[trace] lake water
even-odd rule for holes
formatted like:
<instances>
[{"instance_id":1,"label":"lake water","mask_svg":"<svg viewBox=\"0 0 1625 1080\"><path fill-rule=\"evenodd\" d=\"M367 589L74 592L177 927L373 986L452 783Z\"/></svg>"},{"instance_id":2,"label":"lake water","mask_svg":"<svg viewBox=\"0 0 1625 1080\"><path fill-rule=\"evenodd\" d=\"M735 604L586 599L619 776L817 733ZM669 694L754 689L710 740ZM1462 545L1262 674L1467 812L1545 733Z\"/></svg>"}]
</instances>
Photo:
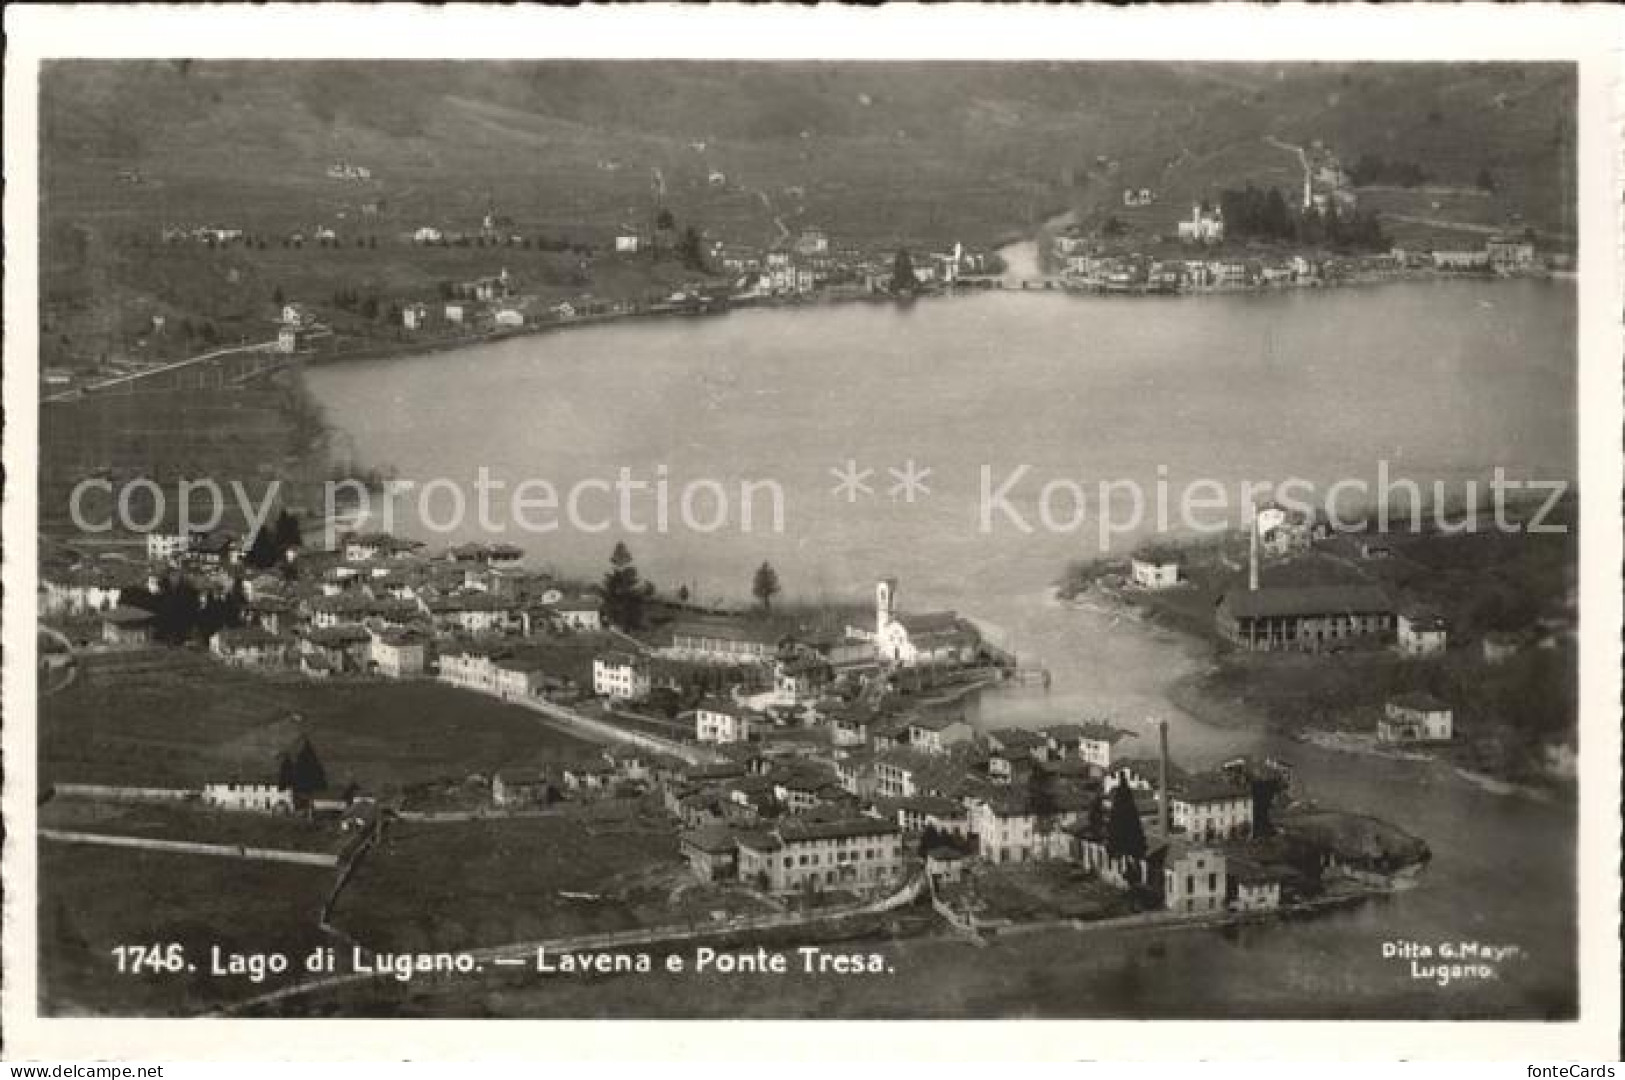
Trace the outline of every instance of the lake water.
<instances>
[{"instance_id":1,"label":"lake water","mask_svg":"<svg viewBox=\"0 0 1625 1080\"><path fill-rule=\"evenodd\" d=\"M632 321L418 357L314 367L307 379L360 462L420 483L442 477L465 488L472 508L477 468L510 486L527 477L549 481L563 499L578 482L631 477L670 485L669 531L656 532L653 494L633 493L631 522L644 530L520 532L500 501L494 520L436 533L402 504L396 530L439 542L505 538L567 574L597 576L615 540L626 539L646 577L704 598L745 601L754 567L770 560L792 598L861 597L877 575L897 575L904 609L953 607L991 623L1009 644L1053 668L1052 691L993 694L975 708L979 724L1037 724L1092 713L1132 724L1154 715L1170 717L1176 756L1192 764L1255 748L1286 753L1321 803L1379 813L1428 840L1436 856L1418 889L1350 913L1229 933L1207 931L1109 940L1092 935L1013 941L956 961L939 942L899 945L899 971L921 1014L1029 1011L1045 1015L1544 1016L1573 1010L1575 973L1574 814L1567 808L1486 793L1426 767L1380 763L1210 726L1167 702L1167 685L1203 660L1189 643L1117 618L1057 605L1049 589L1068 561L1100 553L1098 482L1137 481L1149 505L1162 479L1174 502L1191 482L1210 478L1229 489L1234 521L1241 481L1377 482L1382 461L1392 477L1459 486L1500 466L1513 478L1575 477L1575 292L1568 283L1464 282L1204 297L1104 299L1012 290L921 302L733 312L725 318ZM1529 956L1495 981L1436 986L1409 978L1406 963L1381 958L1384 941L1519 944ZM678 492L692 481L716 481L727 498L728 525L706 533L683 526ZM751 530L740 526L740 481L775 481L783 492L784 530L772 531L770 500L757 494ZM1035 948L1066 961L1034 990L999 973ZM982 527L984 472L995 491L1021 468L1007 501L1031 532L997 509ZM887 492L908 462L932 470L912 502ZM870 469L870 494L835 494L834 467ZM618 511L605 489L583 488L582 507L592 526ZM1148 524L1108 536L1110 550L1124 552L1151 530ZM887 1009L854 987L841 998L854 1009ZM1050 523L1039 517L1040 490L1053 481ZM699 491L695 517L709 518L716 493ZM1073 525L1073 490L1085 492L1084 521ZM1125 521L1129 498L1120 491L1107 505ZM428 510L444 519L450 503L441 491Z\"/></svg>"}]
</instances>

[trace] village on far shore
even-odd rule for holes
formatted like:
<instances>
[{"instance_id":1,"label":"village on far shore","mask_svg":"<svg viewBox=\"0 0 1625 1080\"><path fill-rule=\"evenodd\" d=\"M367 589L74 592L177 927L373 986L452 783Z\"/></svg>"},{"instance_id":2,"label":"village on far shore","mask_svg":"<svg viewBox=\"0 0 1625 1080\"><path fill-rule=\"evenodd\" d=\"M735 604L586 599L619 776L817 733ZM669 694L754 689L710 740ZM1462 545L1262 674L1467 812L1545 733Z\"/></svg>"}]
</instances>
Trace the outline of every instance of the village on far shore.
<instances>
[{"instance_id":1,"label":"village on far shore","mask_svg":"<svg viewBox=\"0 0 1625 1080\"><path fill-rule=\"evenodd\" d=\"M1284 196L1279 188L1214 189L1186 210L1170 208L1153 186L1123 186L1120 206L1086 216L1067 211L1038 232L1038 269L1012 273L999 252L944 234L921 247L841 237L813 221L764 243L720 235L674 215L657 169L646 221L632 215L618 227L583 240L536 235L489 199L477 221L392 222L385 198L361 198L331 220L273 235L229 223L166 224L129 242L152 247L172 259L258 258L275 245L285 256L310 249L309 259L430 260L454 254L458 266L485 265L482 273L395 295L338 287L329 296L278 283L267 298L271 315L227 341L209 323L172 325L172 312L155 308L130 331L120 356L103 356L93 370L48 364L41 369L42 391L53 402L164 385L202 387L261 376L294 359L331 359L445 349L514 335L644 316L716 315L751 306L913 298L1007 288L1143 296L1341 285L1460 276L1523 277L1572 274L1572 252L1537 249L1538 232L1510 214L1497 230L1473 226L1471 243L1434 229L1400 243L1385 234L1380 214L1361 208L1355 170L1379 174L1394 164L1364 159L1350 169L1318 141L1310 148L1285 147L1302 157L1302 190ZM527 282L511 265L526 262L534 251L574 257L577 277L638 280L639 288L561 289L557 281ZM374 185L373 170L343 159L328 166L326 177L347 187ZM128 168L118 172L118 185L140 187L150 179ZM1116 160L1103 156L1096 164L1103 178L1118 178ZM729 176L713 169L706 186L728 188ZM1495 180L1486 171L1478 184L1493 191ZM643 279L660 268L665 285ZM176 360L200 343L207 351ZM236 267L226 273L235 286L242 278Z\"/></svg>"}]
</instances>

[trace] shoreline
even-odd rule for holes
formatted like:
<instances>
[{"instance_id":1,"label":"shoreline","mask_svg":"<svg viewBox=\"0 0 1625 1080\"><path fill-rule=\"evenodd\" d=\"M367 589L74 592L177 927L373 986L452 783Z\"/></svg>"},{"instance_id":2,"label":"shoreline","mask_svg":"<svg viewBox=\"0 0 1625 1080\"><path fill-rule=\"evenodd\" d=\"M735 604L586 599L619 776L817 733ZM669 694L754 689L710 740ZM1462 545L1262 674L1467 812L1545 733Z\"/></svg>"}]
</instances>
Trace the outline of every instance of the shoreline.
<instances>
[{"instance_id":1,"label":"shoreline","mask_svg":"<svg viewBox=\"0 0 1625 1080\"><path fill-rule=\"evenodd\" d=\"M1137 624L1140 630L1155 629L1176 635L1198 660L1198 668L1174 678L1164 690L1169 704L1204 724L1220 730L1264 733L1330 752L1362 758L1372 762L1421 766L1452 782L1467 785L1487 794L1544 803L1557 802L1563 793L1561 786L1548 788L1470 770L1436 754L1387 749L1355 732L1312 728L1295 730L1280 726L1252 706L1216 697L1202 688L1200 682L1218 668L1218 642L1139 604L1121 590L1107 588L1095 579L1071 597L1062 596L1062 586L1055 586L1055 597L1067 607L1103 616L1125 616Z\"/></svg>"},{"instance_id":2,"label":"shoreline","mask_svg":"<svg viewBox=\"0 0 1625 1080\"><path fill-rule=\"evenodd\" d=\"M857 304L913 304L921 301L948 300L987 293L1056 294L1085 299L1137 298L1163 300L1281 294L1292 291L1318 291L1362 287L1433 284L1460 281L1483 283L1531 280L1558 281L1574 279L1559 272L1511 275L1454 273L1426 270L1326 281L1186 287L1163 292L1146 289L1114 290L1057 276L1034 279L988 278L958 287L939 288L911 295L896 296L883 293L831 293L753 298L733 303L721 310L643 310L580 316L566 320L468 333L451 338L413 341L381 342L350 350L293 354L312 366L352 361L404 359L532 337L646 319L725 318L738 311L808 309Z\"/></svg>"}]
</instances>

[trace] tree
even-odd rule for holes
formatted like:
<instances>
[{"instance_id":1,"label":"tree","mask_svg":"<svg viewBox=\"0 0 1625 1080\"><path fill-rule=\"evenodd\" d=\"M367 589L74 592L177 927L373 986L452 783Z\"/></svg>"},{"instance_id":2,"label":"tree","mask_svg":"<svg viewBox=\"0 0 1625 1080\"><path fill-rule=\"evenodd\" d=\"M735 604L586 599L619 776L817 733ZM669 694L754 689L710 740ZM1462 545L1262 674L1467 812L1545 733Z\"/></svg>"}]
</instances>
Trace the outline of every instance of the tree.
<instances>
[{"instance_id":1,"label":"tree","mask_svg":"<svg viewBox=\"0 0 1625 1080\"><path fill-rule=\"evenodd\" d=\"M279 557L275 540L270 529L263 527L256 531L243 557L246 564L254 569L269 569L275 565Z\"/></svg>"},{"instance_id":2,"label":"tree","mask_svg":"<svg viewBox=\"0 0 1625 1080\"><path fill-rule=\"evenodd\" d=\"M752 594L761 604L765 612L770 610L773 597L781 592L781 587L777 573L768 562L764 562L755 572L752 585Z\"/></svg>"},{"instance_id":3,"label":"tree","mask_svg":"<svg viewBox=\"0 0 1625 1080\"><path fill-rule=\"evenodd\" d=\"M617 542L611 557L611 568L606 574L600 587L600 594L603 601L605 619L623 631L633 631L642 628L644 606L653 591L652 586L642 581L629 550L623 542Z\"/></svg>"},{"instance_id":4,"label":"tree","mask_svg":"<svg viewBox=\"0 0 1625 1080\"><path fill-rule=\"evenodd\" d=\"M678 589L676 596L679 603L687 603L690 598L690 591L687 584L681 584Z\"/></svg>"},{"instance_id":5,"label":"tree","mask_svg":"<svg viewBox=\"0 0 1625 1080\"><path fill-rule=\"evenodd\" d=\"M677 248L680 259L685 267L700 272L706 272L707 266L701 235L691 224L685 228Z\"/></svg>"},{"instance_id":6,"label":"tree","mask_svg":"<svg viewBox=\"0 0 1625 1080\"><path fill-rule=\"evenodd\" d=\"M274 527L274 536L275 544L280 556L285 558L288 552L303 547L301 527L297 518L285 509L279 512Z\"/></svg>"},{"instance_id":7,"label":"tree","mask_svg":"<svg viewBox=\"0 0 1625 1080\"><path fill-rule=\"evenodd\" d=\"M291 755L284 753L279 763L279 785L293 792L296 797L304 797L325 789L327 785L325 770L308 738L301 736L298 749Z\"/></svg>"},{"instance_id":8,"label":"tree","mask_svg":"<svg viewBox=\"0 0 1625 1080\"><path fill-rule=\"evenodd\" d=\"M1108 854L1143 859L1147 851L1147 843L1131 787L1125 782L1120 782L1113 791L1108 823L1107 846Z\"/></svg>"},{"instance_id":9,"label":"tree","mask_svg":"<svg viewBox=\"0 0 1625 1080\"><path fill-rule=\"evenodd\" d=\"M279 285L273 288L272 298L273 304L279 309L285 304L285 297L282 289Z\"/></svg>"},{"instance_id":10,"label":"tree","mask_svg":"<svg viewBox=\"0 0 1625 1080\"><path fill-rule=\"evenodd\" d=\"M1475 183L1478 188L1487 192L1495 192L1497 184L1493 175L1488 167L1484 165L1478 172Z\"/></svg>"},{"instance_id":11,"label":"tree","mask_svg":"<svg viewBox=\"0 0 1625 1080\"><path fill-rule=\"evenodd\" d=\"M906 249L900 248L894 258L892 273L891 289L892 293L911 293L917 290L918 281L910 254Z\"/></svg>"}]
</instances>

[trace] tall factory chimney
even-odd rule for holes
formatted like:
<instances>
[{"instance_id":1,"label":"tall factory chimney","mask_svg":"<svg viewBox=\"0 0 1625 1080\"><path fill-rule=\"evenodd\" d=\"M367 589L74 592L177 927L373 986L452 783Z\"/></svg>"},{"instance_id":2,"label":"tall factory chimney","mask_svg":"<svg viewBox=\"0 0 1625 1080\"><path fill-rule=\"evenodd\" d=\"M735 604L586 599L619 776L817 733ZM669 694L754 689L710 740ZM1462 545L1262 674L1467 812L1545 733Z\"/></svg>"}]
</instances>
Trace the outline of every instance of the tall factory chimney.
<instances>
[{"instance_id":1,"label":"tall factory chimney","mask_svg":"<svg viewBox=\"0 0 1625 1080\"><path fill-rule=\"evenodd\" d=\"M1249 504L1249 591L1257 592L1259 588L1259 550L1258 517L1256 506Z\"/></svg>"},{"instance_id":2,"label":"tall factory chimney","mask_svg":"<svg viewBox=\"0 0 1625 1080\"><path fill-rule=\"evenodd\" d=\"M1159 718L1158 722L1160 757L1158 811L1158 822L1160 837L1165 843L1169 837L1169 798L1168 785L1170 766L1167 721Z\"/></svg>"}]
</instances>

